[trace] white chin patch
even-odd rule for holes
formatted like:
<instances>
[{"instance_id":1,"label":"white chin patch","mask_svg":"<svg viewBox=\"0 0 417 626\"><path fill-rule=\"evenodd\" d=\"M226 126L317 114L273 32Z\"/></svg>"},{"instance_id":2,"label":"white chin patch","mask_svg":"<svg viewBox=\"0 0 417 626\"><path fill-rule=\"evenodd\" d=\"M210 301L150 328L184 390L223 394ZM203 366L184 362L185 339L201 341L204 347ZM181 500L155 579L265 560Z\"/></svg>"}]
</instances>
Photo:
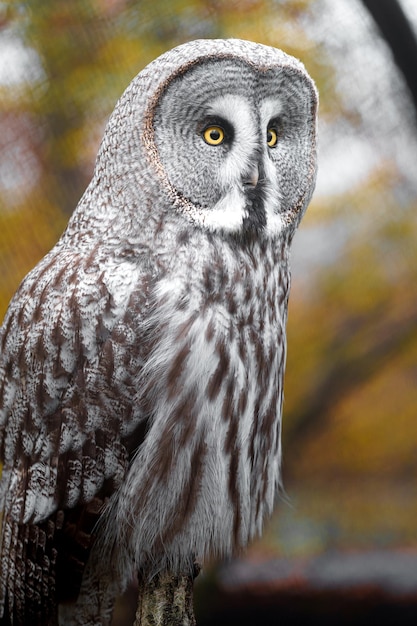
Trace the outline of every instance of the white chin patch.
<instances>
[{"instance_id":1,"label":"white chin patch","mask_svg":"<svg viewBox=\"0 0 417 626\"><path fill-rule=\"evenodd\" d=\"M270 211L269 212L267 208L266 223L266 232L271 236L275 236L279 234L285 227L285 223L280 213L276 213L275 211Z\"/></svg>"},{"instance_id":2,"label":"white chin patch","mask_svg":"<svg viewBox=\"0 0 417 626\"><path fill-rule=\"evenodd\" d=\"M266 216L266 226L265 231L271 236L276 236L284 229L286 224L281 212L279 197L279 193L277 189L273 194L271 193L266 199L264 205Z\"/></svg>"},{"instance_id":3,"label":"white chin patch","mask_svg":"<svg viewBox=\"0 0 417 626\"><path fill-rule=\"evenodd\" d=\"M274 165L270 159L266 158L264 161L265 176L268 182L268 187L264 203L264 207L266 215L266 232L272 236L279 234L285 226L282 216L281 209L281 196L278 184L276 170Z\"/></svg>"},{"instance_id":4,"label":"white chin patch","mask_svg":"<svg viewBox=\"0 0 417 626\"><path fill-rule=\"evenodd\" d=\"M245 207L246 201L243 192L237 188L233 188L224 197L215 204L213 208L204 208L198 209L197 213L194 217L198 223L213 231L218 230L222 230L230 232L234 232L240 230L242 226L244 218L248 215Z\"/></svg>"}]
</instances>

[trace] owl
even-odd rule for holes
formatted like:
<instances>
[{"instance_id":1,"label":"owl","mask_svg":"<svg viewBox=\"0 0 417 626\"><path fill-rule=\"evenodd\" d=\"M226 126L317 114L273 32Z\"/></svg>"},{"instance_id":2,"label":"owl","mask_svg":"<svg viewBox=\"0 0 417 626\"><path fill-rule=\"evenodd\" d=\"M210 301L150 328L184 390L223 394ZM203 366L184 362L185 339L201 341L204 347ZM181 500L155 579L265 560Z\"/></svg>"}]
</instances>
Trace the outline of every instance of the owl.
<instances>
[{"instance_id":1,"label":"owl","mask_svg":"<svg viewBox=\"0 0 417 626\"><path fill-rule=\"evenodd\" d=\"M231 555L260 533L280 485L280 432L286 347L285 332L290 281L289 254L292 238L312 195L316 174L316 87L301 63L277 49L243 40L197 40L172 49L148 65L129 85L111 115L99 151L93 177L58 243L25 278L9 306L0 334L1 511L0 606L4 624L109 624L114 600L135 572L149 578L162 571L188 572L195 561Z\"/></svg>"}]
</instances>

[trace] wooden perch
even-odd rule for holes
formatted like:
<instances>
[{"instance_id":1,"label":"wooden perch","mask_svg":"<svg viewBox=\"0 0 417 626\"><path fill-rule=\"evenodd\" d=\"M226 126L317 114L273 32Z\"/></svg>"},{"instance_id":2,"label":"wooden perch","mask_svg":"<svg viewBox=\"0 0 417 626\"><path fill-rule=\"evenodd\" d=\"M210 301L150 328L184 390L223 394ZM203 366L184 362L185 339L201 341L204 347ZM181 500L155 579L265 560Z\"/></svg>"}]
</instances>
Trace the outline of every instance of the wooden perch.
<instances>
[{"instance_id":1,"label":"wooden perch","mask_svg":"<svg viewBox=\"0 0 417 626\"><path fill-rule=\"evenodd\" d=\"M138 604L134 626L196 626L193 605L193 583L200 569L197 565L194 572L187 575L177 575L167 572L163 572L153 577L150 581L139 576L139 589Z\"/></svg>"}]
</instances>

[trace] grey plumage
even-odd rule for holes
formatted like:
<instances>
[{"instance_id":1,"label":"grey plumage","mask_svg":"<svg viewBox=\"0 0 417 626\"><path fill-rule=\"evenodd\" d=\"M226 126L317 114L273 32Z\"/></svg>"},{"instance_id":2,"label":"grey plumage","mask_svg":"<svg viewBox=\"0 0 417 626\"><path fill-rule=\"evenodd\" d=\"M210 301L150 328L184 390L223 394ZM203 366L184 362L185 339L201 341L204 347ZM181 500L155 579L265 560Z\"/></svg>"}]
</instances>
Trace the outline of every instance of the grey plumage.
<instances>
[{"instance_id":1,"label":"grey plumage","mask_svg":"<svg viewBox=\"0 0 417 626\"><path fill-rule=\"evenodd\" d=\"M0 578L0 606L13 624L57 624L56 602L62 602L60 624L108 624L114 598L135 569L147 575L168 567L181 572L192 566L193 560L230 554L261 532L263 520L271 511L280 480L280 434L289 276L288 257L291 240L313 192L316 169L316 90L302 64L274 48L238 40L200 40L180 46L156 59L132 81L112 113L99 151L94 176L58 244L23 281L9 307L0 335L0 417L2 433L2 554ZM72 572L72 585L62 587L61 572Z\"/></svg>"}]
</instances>

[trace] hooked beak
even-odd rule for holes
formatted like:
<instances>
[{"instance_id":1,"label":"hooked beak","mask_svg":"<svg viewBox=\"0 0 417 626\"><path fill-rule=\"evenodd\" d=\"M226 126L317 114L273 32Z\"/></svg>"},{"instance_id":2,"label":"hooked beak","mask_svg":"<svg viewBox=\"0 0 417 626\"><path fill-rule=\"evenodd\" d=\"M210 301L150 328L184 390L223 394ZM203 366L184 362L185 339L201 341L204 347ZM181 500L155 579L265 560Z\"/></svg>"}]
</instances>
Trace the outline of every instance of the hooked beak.
<instances>
[{"instance_id":1,"label":"hooked beak","mask_svg":"<svg viewBox=\"0 0 417 626\"><path fill-rule=\"evenodd\" d=\"M259 178L259 169L257 165L253 166L250 172L246 175L245 176L243 181L244 185L254 187L258 184Z\"/></svg>"}]
</instances>

